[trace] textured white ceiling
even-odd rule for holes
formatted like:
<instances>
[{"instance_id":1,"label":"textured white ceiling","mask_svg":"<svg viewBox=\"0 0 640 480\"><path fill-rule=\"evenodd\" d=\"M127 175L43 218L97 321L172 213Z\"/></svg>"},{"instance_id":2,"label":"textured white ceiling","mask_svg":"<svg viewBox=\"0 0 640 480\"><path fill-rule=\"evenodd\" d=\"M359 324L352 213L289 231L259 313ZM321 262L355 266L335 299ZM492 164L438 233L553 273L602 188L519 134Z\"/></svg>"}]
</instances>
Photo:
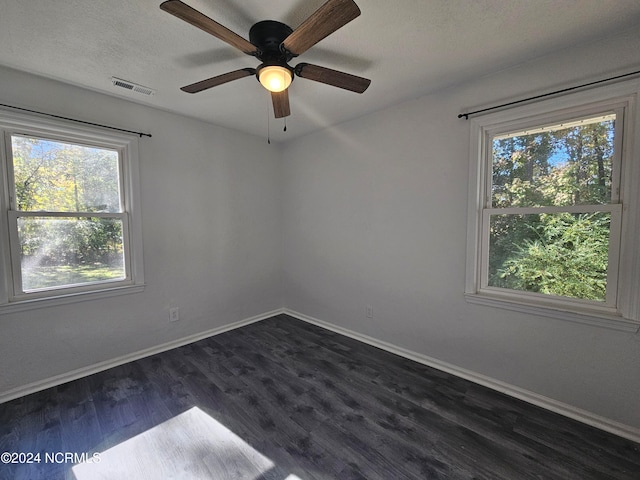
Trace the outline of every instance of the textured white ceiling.
<instances>
[{"instance_id":1,"label":"textured white ceiling","mask_svg":"<svg viewBox=\"0 0 640 480\"><path fill-rule=\"evenodd\" d=\"M371 87L361 95L296 77L290 89L291 116L287 118L288 132L282 132L283 121L270 118L271 139L284 141L416 97L577 44L592 41L640 26L640 0L356 0L363 14L290 63L309 62L372 79ZM236 69L257 66L257 60L159 9L160 0L0 0L0 64L34 73L253 134L266 136L270 96L252 76L193 95L181 92L179 87ZM186 3L246 38L251 25L265 19L279 20L294 28L323 4L325 0L280 0L274 3L256 0L184 0ZM149 98L111 86L112 75L156 89L157 94Z\"/></svg>"}]
</instances>

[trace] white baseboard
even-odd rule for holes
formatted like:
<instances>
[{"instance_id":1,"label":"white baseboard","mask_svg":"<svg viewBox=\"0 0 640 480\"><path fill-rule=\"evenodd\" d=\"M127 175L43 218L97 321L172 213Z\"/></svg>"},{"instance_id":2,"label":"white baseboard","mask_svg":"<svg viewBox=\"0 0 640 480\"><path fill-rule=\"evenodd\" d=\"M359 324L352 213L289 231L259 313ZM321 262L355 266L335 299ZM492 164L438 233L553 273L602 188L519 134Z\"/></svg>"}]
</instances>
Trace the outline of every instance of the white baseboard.
<instances>
[{"instance_id":1,"label":"white baseboard","mask_svg":"<svg viewBox=\"0 0 640 480\"><path fill-rule=\"evenodd\" d=\"M30 394L74 380L146 357L176 348L213 336L235 329L284 313L284 309L278 309L239 321L186 337L132 353L120 357L97 363L39 381L22 386L0 393L0 404Z\"/></svg>"},{"instance_id":2,"label":"white baseboard","mask_svg":"<svg viewBox=\"0 0 640 480\"><path fill-rule=\"evenodd\" d=\"M428 366L470 381L551 411L627 439L640 443L640 429L620 423L536 393L466 369L391 344L298 312L285 308L283 313L298 319L335 332Z\"/></svg>"}]
</instances>

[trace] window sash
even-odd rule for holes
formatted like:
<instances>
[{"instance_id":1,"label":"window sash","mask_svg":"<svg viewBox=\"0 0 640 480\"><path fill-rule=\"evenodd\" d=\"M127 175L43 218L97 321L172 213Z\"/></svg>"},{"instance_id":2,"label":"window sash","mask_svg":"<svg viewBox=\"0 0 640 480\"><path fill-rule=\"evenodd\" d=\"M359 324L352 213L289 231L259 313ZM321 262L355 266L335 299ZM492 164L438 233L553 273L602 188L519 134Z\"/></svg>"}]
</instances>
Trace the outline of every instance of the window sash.
<instances>
[{"instance_id":1,"label":"window sash","mask_svg":"<svg viewBox=\"0 0 640 480\"><path fill-rule=\"evenodd\" d=\"M626 124L626 103L618 103L608 108L591 108L574 115L569 114L549 116L549 120L545 121L541 118L529 120L525 123L521 121L514 126L503 126L485 130L483 141L482 160L485 171L483 204L483 208L492 208L493 168L492 162L493 156L493 139L506 136L512 133L519 132L526 130L536 131L538 127L556 125L562 122L569 124L576 123L580 120L601 115L605 116L614 114L616 118L612 162L611 189L611 203L618 203L620 199L621 167L623 152L623 131Z\"/></svg>"},{"instance_id":2,"label":"window sash","mask_svg":"<svg viewBox=\"0 0 640 480\"><path fill-rule=\"evenodd\" d=\"M543 302L552 299L553 304L561 301L586 306L605 306L607 311L615 312L617 301L619 260L622 224L622 205L618 204L608 205L588 205L561 207L488 208L482 210L482 222L480 268L480 280L479 291L494 294L502 294L506 293L514 297L522 296L531 300L537 299ZM489 264L490 220L491 216L496 215L511 214L515 215L540 214L546 213L610 213L610 219L606 297L604 302L560 296L502 288L489 285Z\"/></svg>"},{"instance_id":3,"label":"window sash","mask_svg":"<svg viewBox=\"0 0 640 480\"><path fill-rule=\"evenodd\" d=\"M132 283L130 239L129 231L129 215L125 212L121 213L65 212L27 212L10 210L8 214L9 222L9 237L13 285L9 300L13 301L34 298L39 298L90 291L98 288L126 286ZM122 224L122 234L125 275L123 279L115 280L108 280L64 286L45 288L34 291L25 292L22 287L23 283L21 259L20 255L21 247L18 232L18 219L27 217L50 218L111 218L119 220Z\"/></svg>"},{"instance_id":4,"label":"window sash","mask_svg":"<svg viewBox=\"0 0 640 480\"><path fill-rule=\"evenodd\" d=\"M17 197L15 183L14 167L12 143L12 136L18 136L27 137L41 140L71 144L92 148L100 148L117 152L118 156L118 172L119 208L120 212L126 212L126 197L127 191L124 184L125 174L123 158L125 153L123 147L116 147L97 140L94 142L89 142L83 139L76 139L59 135L51 134L47 134L39 131L19 130L5 130L6 161L8 191L10 192L9 201L9 208L12 210L17 210Z\"/></svg>"}]
</instances>

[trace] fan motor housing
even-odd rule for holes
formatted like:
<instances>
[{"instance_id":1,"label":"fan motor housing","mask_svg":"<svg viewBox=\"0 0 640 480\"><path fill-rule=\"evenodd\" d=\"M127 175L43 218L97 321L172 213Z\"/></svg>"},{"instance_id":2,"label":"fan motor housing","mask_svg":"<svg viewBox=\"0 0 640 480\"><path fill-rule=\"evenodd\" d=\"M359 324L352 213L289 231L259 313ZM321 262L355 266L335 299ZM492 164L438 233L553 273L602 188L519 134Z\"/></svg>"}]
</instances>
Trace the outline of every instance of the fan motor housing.
<instances>
[{"instance_id":1,"label":"fan motor housing","mask_svg":"<svg viewBox=\"0 0 640 480\"><path fill-rule=\"evenodd\" d=\"M280 46L285 39L293 32L292 28L285 24L277 21L269 20L265 20L257 23L252 26L249 32L249 39L251 43L257 47L260 51L257 57L264 63L280 62L285 63L291 60L292 56L281 50Z\"/></svg>"}]
</instances>

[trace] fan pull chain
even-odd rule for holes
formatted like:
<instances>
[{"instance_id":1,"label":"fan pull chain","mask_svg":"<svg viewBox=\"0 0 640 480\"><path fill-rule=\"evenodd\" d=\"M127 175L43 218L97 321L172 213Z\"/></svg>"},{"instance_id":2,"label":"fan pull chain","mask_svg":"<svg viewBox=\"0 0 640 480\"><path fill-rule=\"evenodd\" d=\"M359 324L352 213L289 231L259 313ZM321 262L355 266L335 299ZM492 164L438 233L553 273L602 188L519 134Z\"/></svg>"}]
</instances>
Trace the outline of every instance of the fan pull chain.
<instances>
[{"instance_id":1,"label":"fan pull chain","mask_svg":"<svg viewBox=\"0 0 640 480\"><path fill-rule=\"evenodd\" d=\"M271 144L270 139L270 114L269 105L269 101L268 99L266 104L267 106L266 110L267 118L267 140L269 145Z\"/></svg>"},{"instance_id":2,"label":"fan pull chain","mask_svg":"<svg viewBox=\"0 0 640 480\"><path fill-rule=\"evenodd\" d=\"M285 116L284 119L284 127L283 131L285 132L287 131L286 118Z\"/></svg>"}]
</instances>

